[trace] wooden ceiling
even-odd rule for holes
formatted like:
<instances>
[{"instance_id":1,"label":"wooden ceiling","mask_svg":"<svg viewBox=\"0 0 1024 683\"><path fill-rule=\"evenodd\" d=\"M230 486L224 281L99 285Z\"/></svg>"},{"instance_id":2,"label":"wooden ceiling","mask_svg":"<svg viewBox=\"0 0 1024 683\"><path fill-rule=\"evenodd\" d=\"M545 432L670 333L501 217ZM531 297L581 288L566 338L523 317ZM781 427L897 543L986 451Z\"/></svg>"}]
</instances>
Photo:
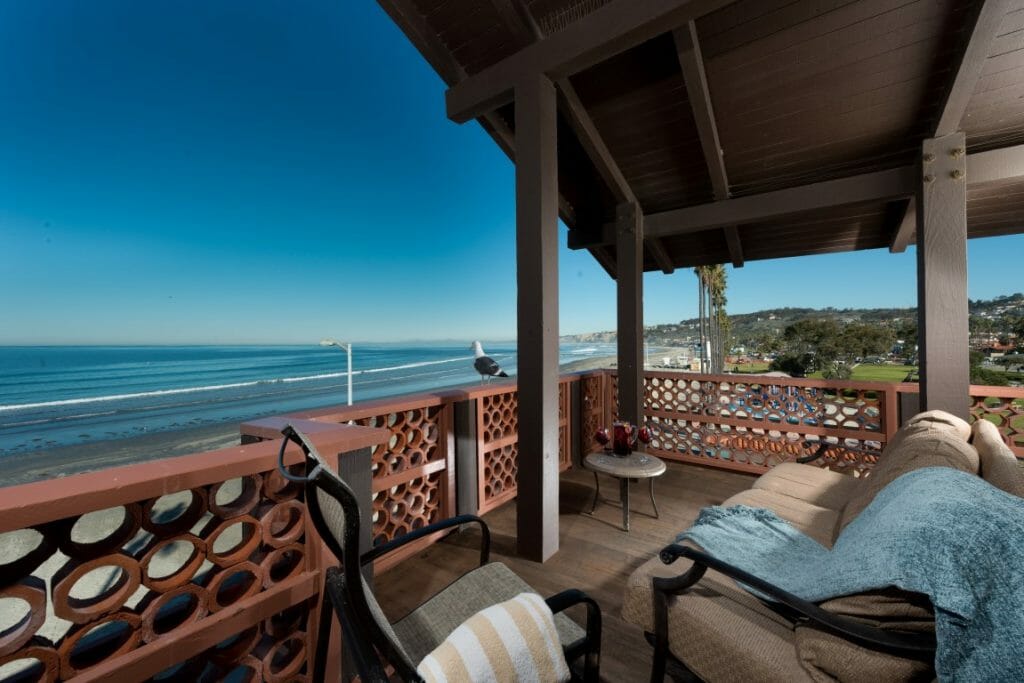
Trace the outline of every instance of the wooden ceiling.
<instances>
[{"instance_id":1,"label":"wooden ceiling","mask_svg":"<svg viewBox=\"0 0 1024 683\"><path fill-rule=\"evenodd\" d=\"M655 270L870 248L903 249L913 236L914 186L903 183L904 175L916 173L922 139L963 129L970 155L1024 144L1024 0L677 0L637 2L635 15L668 7L660 16L677 19L625 27L624 49L603 49L600 60L552 76L560 92L559 171L562 217L570 229L570 247L587 248L614 274L615 250L609 231L618 202L636 201L645 215L646 269ZM507 64L569 32L600 29L601 18L629 16L631 0L378 0L449 86L500 82ZM968 225L971 238L1024 232L1024 154L1001 166L996 178L974 183L968 158ZM480 106L479 121L510 156L514 154L514 104L495 89L496 106ZM458 120L479 114L458 104L467 99L454 87L449 92L449 113Z\"/></svg>"}]
</instances>

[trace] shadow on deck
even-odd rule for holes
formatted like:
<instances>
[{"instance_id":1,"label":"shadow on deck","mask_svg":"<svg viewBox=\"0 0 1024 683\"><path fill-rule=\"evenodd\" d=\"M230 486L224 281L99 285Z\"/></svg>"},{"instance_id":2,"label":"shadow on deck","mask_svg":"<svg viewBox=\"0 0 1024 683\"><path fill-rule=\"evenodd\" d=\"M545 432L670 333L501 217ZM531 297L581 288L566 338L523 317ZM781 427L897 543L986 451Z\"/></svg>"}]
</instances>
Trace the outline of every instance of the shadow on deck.
<instances>
[{"instance_id":1,"label":"shadow on deck","mask_svg":"<svg viewBox=\"0 0 1024 683\"><path fill-rule=\"evenodd\" d=\"M623 592L628 576L690 524L702 507L716 504L751 486L754 476L677 463L668 463L668 471L656 481L656 496L661 513L660 520L647 516L652 512L644 483L632 484L638 494L632 496L631 532L620 530L621 510L611 505L599 505L593 518L582 513L591 509L594 481L591 472L576 468L562 474L560 490L560 551L542 565L515 557L515 500L483 516L492 531L492 560L504 562L545 597L568 588L581 588L598 601L603 610L602 679L609 681L644 681L650 676L651 649L638 628L620 619ZM469 528L432 546L377 577L375 593L392 621L400 618L476 564L479 533ZM617 495L617 487L602 480L603 495Z\"/></svg>"}]
</instances>

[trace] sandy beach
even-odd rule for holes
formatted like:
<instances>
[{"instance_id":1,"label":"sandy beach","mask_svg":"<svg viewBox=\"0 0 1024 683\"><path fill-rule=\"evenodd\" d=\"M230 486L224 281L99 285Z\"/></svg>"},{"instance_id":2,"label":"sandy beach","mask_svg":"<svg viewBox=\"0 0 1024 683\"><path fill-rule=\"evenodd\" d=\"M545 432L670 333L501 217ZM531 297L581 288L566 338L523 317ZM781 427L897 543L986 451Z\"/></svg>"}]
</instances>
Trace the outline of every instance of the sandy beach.
<instances>
[{"instance_id":1,"label":"sandy beach","mask_svg":"<svg viewBox=\"0 0 1024 683\"><path fill-rule=\"evenodd\" d=\"M239 444L239 423L224 424L162 432L144 435L34 451L4 456L0 487L16 485L134 463L218 449Z\"/></svg>"},{"instance_id":2,"label":"sandy beach","mask_svg":"<svg viewBox=\"0 0 1024 683\"><path fill-rule=\"evenodd\" d=\"M21 484L139 462L214 450L239 444L239 421L221 424L167 431L69 446L51 448L4 456L0 487ZM583 359L563 364L560 368L561 373L575 373L617 366L617 357L610 355ZM660 347L649 350L648 358L649 367L663 367L664 358L675 359L688 353L689 349Z\"/></svg>"}]
</instances>

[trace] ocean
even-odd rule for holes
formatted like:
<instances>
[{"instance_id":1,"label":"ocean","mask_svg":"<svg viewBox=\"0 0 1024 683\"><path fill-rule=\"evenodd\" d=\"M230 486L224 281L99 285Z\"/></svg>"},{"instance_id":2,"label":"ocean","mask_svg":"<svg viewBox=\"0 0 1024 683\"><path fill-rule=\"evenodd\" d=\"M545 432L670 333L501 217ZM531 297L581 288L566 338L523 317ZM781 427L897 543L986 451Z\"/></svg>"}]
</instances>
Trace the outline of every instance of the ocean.
<instances>
[{"instance_id":1,"label":"ocean","mask_svg":"<svg viewBox=\"0 0 1024 683\"><path fill-rule=\"evenodd\" d=\"M347 399L347 360L343 348L313 346L183 346L123 347L115 346L0 347L0 455L221 424L234 424L259 417L345 403ZM468 344L353 344L353 402L423 391L479 381ZM615 354L615 344L563 344L560 350L561 364ZM485 344L485 351L511 375L516 375L516 350L513 342Z\"/></svg>"}]
</instances>

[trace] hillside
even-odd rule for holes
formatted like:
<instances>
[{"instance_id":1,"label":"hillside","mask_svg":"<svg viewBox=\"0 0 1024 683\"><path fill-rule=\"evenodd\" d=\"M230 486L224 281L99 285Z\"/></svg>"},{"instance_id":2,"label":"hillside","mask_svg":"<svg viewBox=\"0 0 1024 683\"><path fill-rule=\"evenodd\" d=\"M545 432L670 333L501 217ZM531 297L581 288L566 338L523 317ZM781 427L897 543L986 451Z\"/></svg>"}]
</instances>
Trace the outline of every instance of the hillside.
<instances>
[{"instance_id":1,"label":"hillside","mask_svg":"<svg viewBox=\"0 0 1024 683\"><path fill-rule=\"evenodd\" d=\"M844 324L859 323L884 325L899 330L915 329L917 322L916 308L886 308L844 309L828 308L822 309L785 307L761 310L755 312L729 315L733 344L748 345L766 336L778 336L788 326L799 320L810 318L832 318ZM1017 293L988 300L970 300L969 305L972 333L989 333L997 335L1010 333L1019 320L1024 317L1024 294ZM675 323L645 327L645 340L652 345L679 346L695 343L698 338L698 319L692 318ZM563 336L562 341L583 343L616 342L615 330Z\"/></svg>"}]
</instances>

